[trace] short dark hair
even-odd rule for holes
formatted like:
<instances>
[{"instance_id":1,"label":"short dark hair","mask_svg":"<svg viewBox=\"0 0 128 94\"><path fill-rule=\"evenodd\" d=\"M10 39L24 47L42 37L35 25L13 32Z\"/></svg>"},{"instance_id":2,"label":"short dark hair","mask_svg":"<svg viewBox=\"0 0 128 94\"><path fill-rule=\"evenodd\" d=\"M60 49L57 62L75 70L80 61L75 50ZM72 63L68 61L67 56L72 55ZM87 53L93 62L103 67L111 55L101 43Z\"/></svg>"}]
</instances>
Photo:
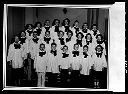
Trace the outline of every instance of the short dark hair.
<instances>
[{"instance_id":1,"label":"short dark hair","mask_svg":"<svg viewBox=\"0 0 128 94\"><path fill-rule=\"evenodd\" d=\"M65 26L65 20L69 21L68 22L68 26L70 24L70 20L67 18L65 18L62 23L62 26Z\"/></svg>"},{"instance_id":2,"label":"short dark hair","mask_svg":"<svg viewBox=\"0 0 128 94\"><path fill-rule=\"evenodd\" d=\"M26 24L25 29L26 31L28 29L29 25L31 25L32 29L33 27L33 25L32 24Z\"/></svg>"},{"instance_id":3,"label":"short dark hair","mask_svg":"<svg viewBox=\"0 0 128 94\"><path fill-rule=\"evenodd\" d=\"M78 35L81 34L82 38L84 37L83 33L80 32L76 34L77 39L78 37Z\"/></svg>"},{"instance_id":4,"label":"short dark hair","mask_svg":"<svg viewBox=\"0 0 128 94\"><path fill-rule=\"evenodd\" d=\"M53 45L57 46L57 44L53 42L52 44L51 42L51 47Z\"/></svg>"},{"instance_id":5,"label":"short dark hair","mask_svg":"<svg viewBox=\"0 0 128 94\"><path fill-rule=\"evenodd\" d=\"M97 34L96 37L97 40L98 36L101 36L102 41L103 39L103 35L101 34Z\"/></svg>"},{"instance_id":6,"label":"short dark hair","mask_svg":"<svg viewBox=\"0 0 128 94\"><path fill-rule=\"evenodd\" d=\"M76 19L73 24L74 27L75 25L75 23L78 22L79 23L78 19L77 21Z\"/></svg>"},{"instance_id":7,"label":"short dark hair","mask_svg":"<svg viewBox=\"0 0 128 94\"><path fill-rule=\"evenodd\" d=\"M88 27L88 23L84 22L86 23L83 23L82 28L83 29L84 24L87 24Z\"/></svg>"},{"instance_id":8,"label":"short dark hair","mask_svg":"<svg viewBox=\"0 0 128 94\"><path fill-rule=\"evenodd\" d=\"M70 32L73 37L73 33L70 29L67 33L68 36L68 32L69 34Z\"/></svg>"},{"instance_id":9,"label":"short dark hair","mask_svg":"<svg viewBox=\"0 0 128 94\"><path fill-rule=\"evenodd\" d=\"M35 26L36 29L38 23L39 25L40 23L40 27L42 27L42 23L40 22L36 22L34 26Z\"/></svg>"},{"instance_id":10,"label":"short dark hair","mask_svg":"<svg viewBox=\"0 0 128 94\"><path fill-rule=\"evenodd\" d=\"M102 52L104 48L100 45L97 45L95 48L96 51L97 49L97 47L101 47Z\"/></svg>"},{"instance_id":11,"label":"short dark hair","mask_svg":"<svg viewBox=\"0 0 128 94\"><path fill-rule=\"evenodd\" d=\"M88 50L88 45L84 45L83 48L87 47Z\"/></svg>"},{"instance_id":12,"label":"short dark hair","mask_svg":"<svg viewBox=\"0 0 128 94\"><path fill-rule=\"evenodd\" d=\"M51 22L49 21L51 20L45 20L44 22L44 26L45 26L47 21Z\"/></svg>"},{"instance_id":13,"label":"short dark hair","mask_svg":"<svg viewBox=\"0 0 128 94\"><path fill-rule=\"evenodd\" d=\"M85 37L86 40L87 38L87 36L90 35L92 40L92 35L89 33L87 33Z\"/></svg>"},{"instance_id":14,"label":"short dark hair","mask_svg":"<svg viewBox=\"0 0 128 94\"><path fill-rule=\"evenodd\" d=\"M53 26L54 26L56 21L58 21L60 24L60 20L58 19L54 19L52 25Z\"/></svg>"},{"instance_id":15,"label":"short dark hair","mask_svg":"<svg viewBox=\"0 0 128 94\"><path fill-rule=\"evenodd\" d=\"M45 48L45 44L43 43L41 43L40 46L41 48L41 45L44 45Z\"/></svg>"}]
</instances>

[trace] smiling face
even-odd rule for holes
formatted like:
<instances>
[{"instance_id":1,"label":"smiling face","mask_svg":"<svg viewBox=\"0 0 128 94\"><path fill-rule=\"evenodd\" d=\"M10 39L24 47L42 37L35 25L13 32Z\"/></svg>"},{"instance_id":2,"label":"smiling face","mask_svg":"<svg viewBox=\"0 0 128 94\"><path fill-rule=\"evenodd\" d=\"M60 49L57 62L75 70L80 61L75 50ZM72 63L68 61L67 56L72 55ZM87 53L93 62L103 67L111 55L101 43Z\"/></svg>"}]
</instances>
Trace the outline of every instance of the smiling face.
<instances>
[{"instance_id":1,"label":"smiling face","mask_svg":"<svg viewBox=\"0 0 128 94\"><path fill-rule=\"evenodd\" d=\"M50 21L48 19L45 24L46 26L50 26Z\"/></svg>"},{"instance_id":2,"label":"smiling face","mask_svg":"<svg viewBox=\"0 0 128 94\"><path fill-rule=\"evenodd\" d=\"M88 49L88 47L86 46L84 47L83 48L83 52L87 53Z\"/></svg>"},{"instance_id":3,"label":"smiling face","mask_svg":"<svg viewBox=\"0 0 128 94\"><path fill-rule=\"evenodd\" d=\"M97 27L95 26L93 26L93 30L97 30Z\"/></svg>"},{"instance_id":4,"label":"smiling face","mask_svg":"<svg viewBox=\"0 0 128 94\"><path fill-rule=\"evenodd\" d=\"M74 24L75 27L78 27L79 26L79 22L76 21Z\"/></svg>"},{"instance_id":5,"label":"smiling face","mask_svg":"<svg viewBox=\"0 0 128 94\"><path fill-rule=\"evenodd\" d=\"M56 45L51 45L51 50L55 51L56 49Z\"/></svg>"},{"instance_id":6,"label":"smiling face","mask_svg":"<svg viewBox=\"0 0 128 94\"><path fill-rule=\"evenodd\" d=\"M50 32L45 32L45 36L48 37L50 37Z\"/></svg>"},{"instance_id":7,"label":"smiling face","mask_svg":"<svg viewBox=\"0 0 128 94\"><path fill-rule=\"evenodd\" d=\"M57 19L55 22L55 26L59 26L59 21Z\"/></svg>"},{"instance_id":8,"label":"smiling face","mask_svg":"<svg viewBox=\"0 0 128 94\"><path fill-rule=\"evenodd\" d=\"M87 41L90 41L91 39L91 35L87 35Z\"/></svg>"},{"instance_id":9,"label":"smiling face","mask_svg":"<svg viewBox=\"0 0 128 94\"><path fill-rule=\"evenodd\" d=\"M74 50L77 51L79 49L79 45L75 44L74 46Z\"/></svg>"},{"instance_id":10,"label":"smiling face","mask_svg":"<svg viewBox=\"0 0 128 94\"><path fill-rule=\"evenodd\" d=\"M44 44L40 44L40 50L43 51L45 50L45 45Z\"/></svg>"},{"instance_id":11,"label":"smiling face","mask_svg":"<svg viewBox=\"0 0 128 94\"><path fill-rule=\"evenodd\" d=\"M96 48L96 52L99 53L103 52L102 51L102 50L101 46L97 46Z\"/></svg>"},{"instance_id":12,"label":"smiling face","mask_svg":"<svg viewBox=\"0 0 128 94\"><path fill-rule=\"evenodd\" d=\"M68 47L66 46L63 47L63 52L66 53L67 53L68 49Z\"/></svg>"},{"instance_id":13,"label":"smiling face","mask_svg":"<svg viewBox=\"0 0 128 94\"><path fill-rule=\"evenodd\" d=\"M63 38L64 34L65 33L61 32L59 34L59 38Z\"/></svg>"},{"instance_id":14,"label":"smiling face","mask_svg":"<svg viewBox=\"0 0 128 94\"><path fill-rule=\"evenodd\" d=\"M100 35L99 37L98 35L97 40L97 41L101 41L102 40Z\"/></svg>"},{"instance_id":15,"label":"smiling face","mask_svg":"<svg viewBox=\"0 0 128 94\"><path fill-rule=\"evenodd\" d=\"M80 34L78 34L78 39L81 40L82 39L82 35Z\"/></svg>"},{"instance_id":16,"label":"smiling face","mask_svg":"<svg viewBox=\"0 0 128 94\"><path fill-rule=\"evenodd\" d=\"M87 24L83 24L83 29L84 29L88 28Z\"/></svg>"}]
</instances>

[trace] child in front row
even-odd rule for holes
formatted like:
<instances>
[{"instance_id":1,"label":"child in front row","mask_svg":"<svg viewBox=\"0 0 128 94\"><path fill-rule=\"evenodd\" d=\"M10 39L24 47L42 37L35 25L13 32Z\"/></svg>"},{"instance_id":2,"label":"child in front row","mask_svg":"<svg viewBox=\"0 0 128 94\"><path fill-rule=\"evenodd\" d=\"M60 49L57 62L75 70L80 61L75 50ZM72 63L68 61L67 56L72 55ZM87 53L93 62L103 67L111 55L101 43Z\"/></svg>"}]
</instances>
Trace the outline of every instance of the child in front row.
<instances>
[{"instance_id":1,"label":"child in front row","mask_svg":"<svg viewBox=\"0 0 128 94\"><path fill-rule=\"evenodd\" d=\"M93 80L95 80L94 83L95 88L101 88L103 83L103 71L106 70L107 66L107 64L105 56L103 53L103 49L104 49L101 45L97 45L95 49L95 52L92 57L93 63L92 62L93 66L95 79Z\"/></svg>"},{"instance_id":2,"label":"child in front row","mask_svg":"<svg viewBox=\"0 0 128 94\"><path fill-rule=\"evenodd\" d=\"M34 62L34 67L36 70L38 77L37 86L40 87L44 87L45 85L45 77L46 69L47 57L45 49L45 44L41 43L39 49L39 51L36 56Z\"/></svg>"}]
</instances>

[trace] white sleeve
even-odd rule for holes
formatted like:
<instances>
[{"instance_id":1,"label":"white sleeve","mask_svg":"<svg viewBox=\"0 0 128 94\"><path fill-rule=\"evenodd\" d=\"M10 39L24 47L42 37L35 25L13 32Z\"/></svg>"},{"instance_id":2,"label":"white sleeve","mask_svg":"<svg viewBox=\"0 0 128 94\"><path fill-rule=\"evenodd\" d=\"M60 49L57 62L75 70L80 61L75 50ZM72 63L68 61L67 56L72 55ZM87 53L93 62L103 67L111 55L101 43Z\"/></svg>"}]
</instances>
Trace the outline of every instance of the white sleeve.
<instances>
[{"instance_id":1,"label":"white sleeve","mask_svg":"<svg viewBox=\"0 0 128 94\"><path fill-rule=\"evenodd\" d=\"M13 45L12 43L9 47L8 56L7 57L7 61L11 61L13 58L14 51L13 46Z\"/></svg>"}]
</instances>

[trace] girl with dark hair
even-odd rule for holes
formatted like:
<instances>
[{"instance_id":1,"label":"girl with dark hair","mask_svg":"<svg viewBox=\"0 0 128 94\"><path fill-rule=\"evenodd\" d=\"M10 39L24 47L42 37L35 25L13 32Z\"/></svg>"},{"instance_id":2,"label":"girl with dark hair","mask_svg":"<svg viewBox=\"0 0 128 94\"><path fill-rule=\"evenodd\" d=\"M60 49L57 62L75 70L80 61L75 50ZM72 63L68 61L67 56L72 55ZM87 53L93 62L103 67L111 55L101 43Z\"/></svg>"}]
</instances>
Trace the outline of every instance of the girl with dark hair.
<instances>
[{"instance_id":1,"label":"girl with dark hair","mask_svg":"<svg viewBox=\"0 0 128 94\"><path fill-rule=\"evenodd\" d=\"M40 22L36 22L35 25L34 31L38 33L37 34L38 38L41 38L42 28L42 23Z\"/></svg>"},{"instance_id":2,"label":"girl with dark hair","mask_svg":"<svg viewBox=\"0 0 128 94\"><path fill-rule=\"evenodd\" d=\"M33 25L31 24L27 24L25 28L26 38L30 40L32 38L33 30Z\"/></svg>"},{"instance_id":3,"label":"girl with dark hair","mask_svg":"<svg viewBox=\"0 0 128 94\"><path fill-rule=\"evenodd\" d=\"M79 27L79 22L80 21L76 20L73 25L72 29L71 30L73 33L73 38L75 38L78 33L82 31L81 30Z\"/></svg>"},{"instance_id":4,"label":"girl with dark hair","mask_svg":"<svg viewBox=\"0 0 128 94\"><path fill-rule=\"evenodd\" d=\"M54 19L52 24L51 31L51 37L54 39L58 38L57 37L58 32L59 34L60 28L60 20L58 19Z\"/></svg>"}]
</instances>

